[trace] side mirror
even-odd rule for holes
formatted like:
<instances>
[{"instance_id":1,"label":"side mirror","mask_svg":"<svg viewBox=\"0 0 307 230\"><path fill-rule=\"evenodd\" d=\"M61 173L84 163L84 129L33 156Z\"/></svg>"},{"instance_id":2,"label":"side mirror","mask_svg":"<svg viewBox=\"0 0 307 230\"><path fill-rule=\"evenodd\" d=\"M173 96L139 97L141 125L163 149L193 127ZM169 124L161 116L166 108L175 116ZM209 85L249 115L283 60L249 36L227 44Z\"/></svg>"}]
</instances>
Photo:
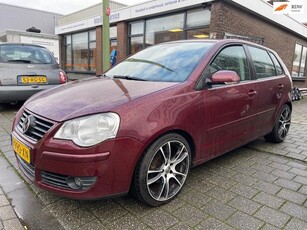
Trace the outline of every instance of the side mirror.
<instances>
[{"instance_id":1,"label":"side mirror","mask_svg":"<svg viewBox=\"0 0 307 230\"><path fill-rule=\"evenodd\" d=\"M210 84L227 84L238 83L240 82L240 78L238 74L236 72L232 71L224 70L222 70L217 72L212 75L212 80L211 78L212 83Z\"/></svg>"}]
</instances>

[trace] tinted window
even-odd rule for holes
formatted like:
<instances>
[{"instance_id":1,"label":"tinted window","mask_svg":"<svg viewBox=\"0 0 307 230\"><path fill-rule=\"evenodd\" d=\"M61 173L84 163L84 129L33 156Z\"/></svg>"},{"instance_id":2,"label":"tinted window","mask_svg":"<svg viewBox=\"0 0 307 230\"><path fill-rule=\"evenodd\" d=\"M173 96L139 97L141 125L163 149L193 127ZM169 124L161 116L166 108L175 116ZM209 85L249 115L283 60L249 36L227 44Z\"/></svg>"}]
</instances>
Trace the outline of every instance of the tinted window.
<instances>
[{"instance_id":1,"label":"tinted window","mask_svg":"<svg viewBox=\"0 0 307 230\"><path fill-rule=\"evenodd\" d=\"M251 54L252 59L255 67L256 75L257 79L270 77L275 76L276 76L276 71L273 63L272 60L269 55L266 51L262 49L249 46L250 47L248 47Z\"/></svg>"},{"instance_id":2,"label":"tinted window","mask_svg":"<svg viewBox=\"0 0 307 230\"><path fill-rule=\"evenodd\" d=\"M283 74L283 70L279 62L273 53L270 53L270 55L275 65L276 70L276 74L278 75L282 75Z\"/></svg>"},{"instance_id":3,"label":"tinted window","mask_svg":"<svg viewBox=\"0 0 307 230\"><path fill-rule=\"evenodd\" d=\"M0 48L0 62L7 63L23 63L42 64L54 64L55 60L51 53L45 48L41 47L25 45L13 44L9 44L5 45L1 45Z\"/></svg>"},{"instance_id":4,"label":"tinted window","mask_svg":"<svg viewBox=\"0 0 307 230\"><path fill-rule=\"evenodd\" d=\"M233 46L225 48L215 57L215 58L208 68L206 70L206 74L205 72L206 77L211 77L212 74L220 70L226 70L235 71L240 77L242 81L250 79L248 65L246 55L243 47L241 46Z\"/></svg>"},{"instance_id":5,"label":"tinted window","mask_svg":"<svg viewBox=\"0 0 307 230\"><path fill-rule=\"evenodd\" d=\"M127 76L141 79L149 81L177 82L181 82L185 81L207 51L212 45L212 43L206 43L201 42L197 43L179 43L158 45L146 49L132 56L114 67L105 74L110 77L116 75Z\"/></svg>"}]
</instances>

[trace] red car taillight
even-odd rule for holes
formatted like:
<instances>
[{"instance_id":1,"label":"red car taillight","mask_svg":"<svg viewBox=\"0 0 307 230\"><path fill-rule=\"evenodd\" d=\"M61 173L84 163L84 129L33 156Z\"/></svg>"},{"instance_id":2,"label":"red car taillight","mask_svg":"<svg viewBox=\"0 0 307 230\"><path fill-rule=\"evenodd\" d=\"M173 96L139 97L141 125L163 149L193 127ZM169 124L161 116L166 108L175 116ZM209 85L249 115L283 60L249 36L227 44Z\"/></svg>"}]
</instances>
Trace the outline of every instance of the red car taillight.
<instances>
[{"instance_id":1,"label":"red car taillight","mask_svg":"<svg viewBox=\"0 0 307 230\"><path fill-rule=\"evenodd\" d=\"M65 72L63 70L59 70L59 76L60 84L63 84L67 82L67 76Z\"/></svg>"}]
</instances>

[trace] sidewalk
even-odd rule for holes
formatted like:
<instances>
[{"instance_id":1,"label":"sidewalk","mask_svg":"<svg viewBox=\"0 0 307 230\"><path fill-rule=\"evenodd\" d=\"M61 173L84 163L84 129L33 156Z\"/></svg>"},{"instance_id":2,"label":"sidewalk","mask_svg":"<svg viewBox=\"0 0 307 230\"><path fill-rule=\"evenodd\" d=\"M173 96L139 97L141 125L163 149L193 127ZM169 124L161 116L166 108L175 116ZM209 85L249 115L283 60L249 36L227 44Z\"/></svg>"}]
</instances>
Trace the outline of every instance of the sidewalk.
<instances>
[{"instance_id":1,"label":"sidewalk","mask_svg":"<svg viewBox=\"0 0 307 230\"><path fill-rule=\"evenodd\" d=\"M32 191L33 198L43 206L43 210L51 214L56 221L53 229L74 229L78 230L89 229L208 229L272 229L307 230L307 98L293 103L293 111L292 122L288 136L284 143L278 144L267 143L264 139L259 139L245 146L235 150L195 168L190 172L185 186L176 199L169 204L156 208L152 208L144 205L129 196L95 201L80 201L63 198L39 189L26 179L24 179ZM13 118L16 110L4 111L0 109L0 152L0 160L4 156L16 170L20 173L17 167L15 157L11 148L9 135ZM0 191L0 229L24 229L12 209L19 213L20 205L13 207L9 206L9 200L14 206L14 199L10 201L12 194L3 195L3 187ZM31 219L22 218L26 225L31 229ZM22 207L30 212L33 206ZM40 229L51 229L46 227ZM36 218L41 218L39 214ZM11 216L7 217L10 212Z\"/></svg>"},{"instance_id":2,"label":"sidewalk","mask_svg":"<svg viewBox=\"0 0 307 230\"><path fill-rule=\"evenodd\" d=\"M23 230L25 229L21 223L9 201L5 195L1 187L0 188L0 229L7 230ZM0 151L0 157L3 157L2 153Z\"/></svg>"}]
</instances>

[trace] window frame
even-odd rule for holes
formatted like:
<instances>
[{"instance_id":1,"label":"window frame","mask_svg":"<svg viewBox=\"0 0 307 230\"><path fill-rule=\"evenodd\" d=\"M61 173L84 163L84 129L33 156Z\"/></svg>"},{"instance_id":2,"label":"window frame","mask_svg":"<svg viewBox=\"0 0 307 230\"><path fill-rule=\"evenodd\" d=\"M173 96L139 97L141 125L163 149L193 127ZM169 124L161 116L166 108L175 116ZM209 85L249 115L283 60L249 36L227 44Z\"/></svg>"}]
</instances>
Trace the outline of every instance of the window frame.
<instances>
[{"instance_id":1,"label":"window frame","mask_svg":"<svg viewBox=\"0 0 307 230\"><path fill-rule=\"evenodd\" d=\"M305 58L305 64L304 62L305 66L303 72L302 70L303 76L304 77L293 77L292 73L293 71L294 64L294 60L296 48L297 45L301 46L301 48L299 60L299 63L298 70L299 68L298 75L302 72L300 71L302 64L302 58L304 50L305 47L307 50L307 46L305 46L302 44L298 42L296 42L294 46L293 56L291 70L291 78L294 80L305 81L307 78L306 79L307 71L307 55Z\"/></svg>"}]
</instances>

